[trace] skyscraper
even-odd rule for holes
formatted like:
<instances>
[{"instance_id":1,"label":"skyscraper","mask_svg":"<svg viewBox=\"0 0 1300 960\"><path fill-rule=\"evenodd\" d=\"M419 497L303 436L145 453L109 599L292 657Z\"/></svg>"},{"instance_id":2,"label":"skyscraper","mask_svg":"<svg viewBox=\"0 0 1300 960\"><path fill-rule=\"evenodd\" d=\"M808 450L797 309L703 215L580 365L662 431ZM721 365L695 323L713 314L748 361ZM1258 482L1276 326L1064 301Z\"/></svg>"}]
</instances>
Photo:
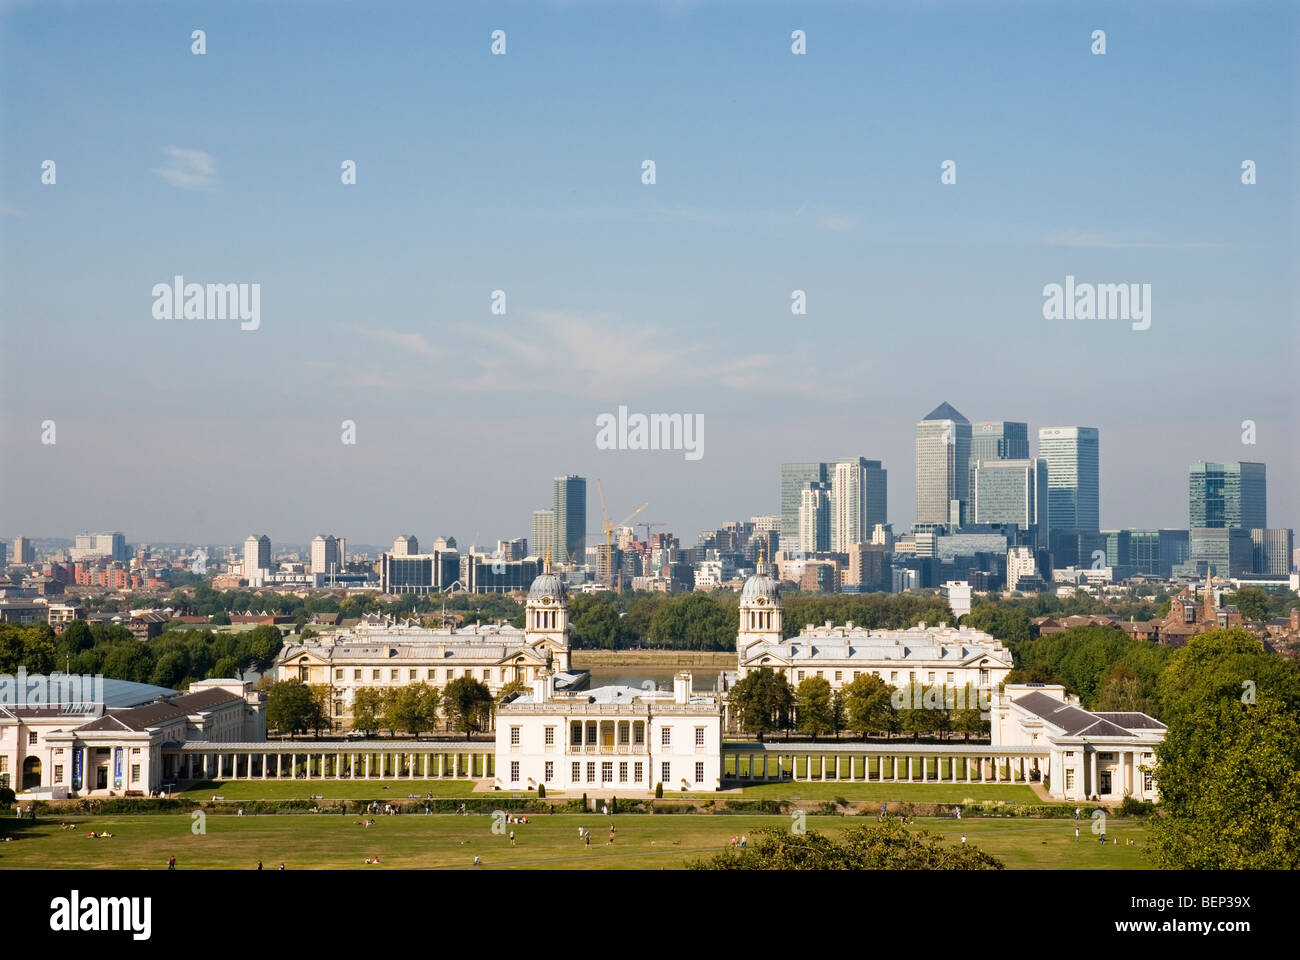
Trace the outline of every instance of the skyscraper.
<instances>
[{"instance_id":1,"label":"skyscraper","mask_svg":"<svg viewBox=\"0 0 1300 960\"><path fill-rule=\"evenodd\" d=\"M331 535L317 535L310 544L311 572L315 574L324 574L329 575L343 572L345 567L344 546L344 541Z\"/></svg>"},{"instance_id":2,"label":"skyscraper","mask_svg":"<svg viewBox=\"0 0 1300 960\"><path fill-rule=\"evenodd\" d=\"M970 421L945 401L916 425L916 524L950 524L955 506L960 521L960 512L969 499L971 432Z\"/></svg>"},{"instance_id":3,"label":"skyscraper","mask_svg":"<svg viewBox=\"0 0 1300 960\"><path fill-rule=\"evenodd\" d=\"M1285 577L1290 573L1292 556L1294 548L1294 532L1288 528L1277 529L1251 529L1253 547L1252 574L1276 577Z\"/></svg>"},{"instance_id":4,"label":"skyscraper","mask_svg":"<svg viewBox=\"0 0 1300 960\"><path fill-rule=\"evenodd\" d=\"M581 565L585 562L587 508L586 503L586 478L574 475L554 478L554 489L553 508L555 516L555 536L557 560Z\"/></svg>"},{"instance_id":5,"label":"skyscraper","mask_svg":"<svg viewBox=\"0 0 1300 960\"><path fill-rule=\"evenodd\" d=\"M35 553L33 545L30 539L21 535L13 540L13 555L12 562L19 564L25 564L34 562L35 558Z\"/></svg>"},{"instance_id":6,"label":"skyscraper","mask_svg":"<svg viewBox=\"0 0 1300 960\"><path fill-rule=\"evenodd\" d=\"M829 484L828 464L820 462L783 463L781 467L781 511L780 544L782 550L795 551L800 549L799 518L802 491L812 483Z\"/></svg>"},{"instance_id":7,"label":"skyscraper","mask_svg":"<svg viewBox=\"0 0 1300 960\"><path fill-rule=\"evenodd\" d=\"M1265 464L1257 462L1199 462L1189 466L1189 526L1193 528L1230 528L1267 529L1266 490L1266 475Z\"/></svg>"},{"instance_id":8,"label":"skyscraper","mask_svg":"<svg viewBox=\"0 0 1300 960\"><path fill-rule=\"evenodd\" d=\"M825 484L813 483L801 491L801 504L799 514L799 551L805 553L815 553L829 550L831 537L831 506L829 493Z\"/></svg>"},{"instance_id":9,"label":"skyscraper","mask_svg":"<svg viewBox=\"0 0 1300 960\"><path fill-rule=\"evenodd\" d=\"M831 477L830 510L830 550L845 554L853 544L865 542L869 539L875 526L887 522L887 472L878 461L857 457L841 459L827 465Z\"/></svg>"},{"instance_id":10,"label":"skyscraper","mask_svg":"<svg viewBox=\"0 0 1300 960\"><path fill-rule=\"evenodd\" d=\"M1048 546L1050 508L1048 501L1047 464L1042 458L975 461L973 497L973 523L1016 524L1023 530L1035 529L1035 543L1039 546Z\"/></svg>"},{"instance_id":11,"label":"skyscraper","mask_svg":"<svg viewBox=\"0 0 1300 960\"><path fill-rule=\"evenodd\" d=\"M249 586L260 586L271 565L271 545L268 535L251 535L245 540L243 558L243 576L248 582Z\"/></svg>"},{"instance_id":12,"label":"skyscraper","mask_svg":"<svg viewBox=\"0 0 1300 960\"><path fill-rule=\"evenodd\" d=\"M1039 457L1047 462L1048 484L1048 510L1051 529L1064 531L1099 532L1099 432L1095 427L1047 427L1039 429Z\"/></svg>"},{"instance_id":13,"label":"skyscraper","mask_svg":"<svg viewBox=\"0 0 1300 960\"><path fill-rule=\"evenodd\" d=\"M532 523L532 554L537 557L556 556L555 532L556 526L554 509L540 509L533 512Z\"/></svg>"},{"instance_id":14,"label":"skyscraper","mask_svg":"<svg viewBox=\"0 0 1300 960\"><path fill-rule=\"evenodd\" d=\"M1030 449L1027 423L1012 421L987 421L972 424L971 431L970 466L970 497L974 498L975 466L977 462L989 462L997 460L1024 460L1030 458Z\"/></svg>"}]
</instances>

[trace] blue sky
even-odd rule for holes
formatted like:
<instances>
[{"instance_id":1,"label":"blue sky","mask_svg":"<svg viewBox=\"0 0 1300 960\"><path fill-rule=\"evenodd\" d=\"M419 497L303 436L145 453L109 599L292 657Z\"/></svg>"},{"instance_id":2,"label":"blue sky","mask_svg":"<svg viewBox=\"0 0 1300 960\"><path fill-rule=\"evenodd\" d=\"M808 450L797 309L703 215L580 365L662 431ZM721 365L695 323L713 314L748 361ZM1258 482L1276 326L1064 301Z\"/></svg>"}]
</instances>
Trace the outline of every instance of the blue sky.
<instances>
[{"instance_id":1,"label":"blue sky","mask_svg":"<svg viewBox=\"0 0 1300 960\"><path fill-rule=\"evenodd\" d=\"M895 528L911 526L914 422L944 399L976 418L1101 429L1102 527L1187 525L1186 466L1196 459L1259 459L1269 464L1270 524L1300 526L1297 426L1297 10L1286 3L571 3L5 4L0 22L0 416L0 534L69 535L84 529L123 529L131 540L237 541L252 530L294 543L330 531L360 543L450 533L466 542L527 535L531 509L549 505L551 476L573 472L603 480L615 519L640 504L690 543L699 529L779 509L779 463L859 454L884 461ZM1152 329L1134 332L1125 321L1044 321L1042 288L1070 274L1085 282L1152 284ZM178 273L195 282L260 282L261 329L215 320L154 320L150 288ZM634 411L704 414L706 454L597 450L595 416L624 404ZM507 31L507 55L489 55L492 30ZM790 54L793 29L807 31L808 55ZM807 291L808 315L790 314L793 289ZM1258 164L1258 184L1240 184L1241 160ZM1106 30L1107 55L1090 54L1092 30ZM357 162L357 185L340 184L341 161ZM494 289L508 294L506 317L489 313ZM357 445L340 444L342 420L357 422ZM207 55L190 54L194 28L206 30ZM39 443L43 420L57 422L57 444ZM40 184L45 159L57 161L57 185ZM940 163L952 159L959 182L941 185ZM642 160L656 161L657 183L641 184ZM1256 421L1257 444L1241 444L1244 419Z\"/></svg>"}]
</instances>

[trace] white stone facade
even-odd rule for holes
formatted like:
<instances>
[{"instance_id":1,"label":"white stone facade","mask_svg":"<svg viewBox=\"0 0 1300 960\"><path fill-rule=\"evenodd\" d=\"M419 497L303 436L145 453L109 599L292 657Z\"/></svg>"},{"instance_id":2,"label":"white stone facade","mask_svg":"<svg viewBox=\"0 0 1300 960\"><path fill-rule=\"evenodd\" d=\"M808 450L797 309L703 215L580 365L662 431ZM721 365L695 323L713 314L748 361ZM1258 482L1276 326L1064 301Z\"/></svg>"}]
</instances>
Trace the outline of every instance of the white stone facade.
<instances>
[{"instance_id":1,"label":"white stone facade","mask_svg":"<svg viewBox=\"0 0 1300 960\"><path fill-rule=\"evenodd\" d=\"M552 693L547 677L537 679L533 692L499 707L496 725L496 785L503 790L536 790L540 784L551 790L645 794L661 783L665 792L712 791L720 787L722 710L716 697L692 694L690 673L677 675L672 693L617 686L569 694Z\"/></svg>"}]
</instances>

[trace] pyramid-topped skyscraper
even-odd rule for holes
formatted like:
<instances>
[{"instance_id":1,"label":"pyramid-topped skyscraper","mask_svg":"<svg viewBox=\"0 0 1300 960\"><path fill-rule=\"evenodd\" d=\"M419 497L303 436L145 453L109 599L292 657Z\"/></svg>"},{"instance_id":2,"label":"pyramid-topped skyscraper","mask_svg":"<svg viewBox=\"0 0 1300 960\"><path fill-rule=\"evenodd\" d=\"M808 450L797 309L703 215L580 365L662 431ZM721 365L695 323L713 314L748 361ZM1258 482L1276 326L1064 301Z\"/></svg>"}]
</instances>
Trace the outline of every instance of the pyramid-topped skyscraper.
<instances>
[{"instance_id":1,"label":"pyramid-topped skyscraper","mask_svg":"<svg viewBox=\"0 0 1300 960\"><path fill-rule=\"evenodd\" d=\"M971 422L945 400L917 424L916 441L916 524L940 524L955 526L967 520L965 513L969 499L969 477L968 466L971 442Z\"/></svg>"}]
</instances>

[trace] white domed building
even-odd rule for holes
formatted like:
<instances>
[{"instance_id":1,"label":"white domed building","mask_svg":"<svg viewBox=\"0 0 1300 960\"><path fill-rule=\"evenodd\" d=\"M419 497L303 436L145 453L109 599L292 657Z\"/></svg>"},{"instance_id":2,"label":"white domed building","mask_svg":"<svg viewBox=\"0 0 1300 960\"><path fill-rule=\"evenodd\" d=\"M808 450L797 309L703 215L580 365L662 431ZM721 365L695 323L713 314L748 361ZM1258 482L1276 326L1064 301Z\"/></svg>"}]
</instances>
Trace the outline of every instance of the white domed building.
<instances>
[{"instance_id":1,"label":"white domed building","mask_svg":"<svg viewBox=\"0 0 1300 960\"><path fill-rule=\"evenodd\" d=\"M398 621L388 618L368 620L344 632L322 635L286 646L275 664L276 680L300 679L303 683L328 685L331 689L331 722L336 731L350 729L353 698L357 689L365 687L385 688L422 682L438 688L463 675L479 679L496 697L507 684L518 682L530 685L549 671L554 676L557 690L577 683L581 678L571 673L571 644L565 583L552 569L548 555L542 572L532 583L526 602L524 630L502 622L425 627L417 621Z\"/></svg>"},{"instance_id":2,"label":"white domed building","mask_svg":"<svg viewBox=\"0 0 1300 960\"><path fill-rule=\"evenodd\" d=\"M782 614L778 581L768 573L764 556L761 552L756 571L744 584L739 605L740 624L737 640L737 652L743 665L747 650L757 644L766 643L779 643L782 638Z\"/></svg>"},{"instance_id":3,"label":"white domed building","mask_svg":"<svg viewBox=\"0 0 1300 960\"><path fill-rule=\"evenodd\" d=\"M875 674L891 686L900 687L909 684L996 687L1013 668L1011 652L1000 641L984 631L942 623L936 626L923 623L907 629L872 629L852 624L807 625L796 637L784 638L779 583L768 572L761 556L756 572L744 585L739 606L740 623L737 639L738 679L754 670L769 668L784 675L792 687L813 676L825 678L836 691L864 674Z\"/></svg>"}]
</instances>

